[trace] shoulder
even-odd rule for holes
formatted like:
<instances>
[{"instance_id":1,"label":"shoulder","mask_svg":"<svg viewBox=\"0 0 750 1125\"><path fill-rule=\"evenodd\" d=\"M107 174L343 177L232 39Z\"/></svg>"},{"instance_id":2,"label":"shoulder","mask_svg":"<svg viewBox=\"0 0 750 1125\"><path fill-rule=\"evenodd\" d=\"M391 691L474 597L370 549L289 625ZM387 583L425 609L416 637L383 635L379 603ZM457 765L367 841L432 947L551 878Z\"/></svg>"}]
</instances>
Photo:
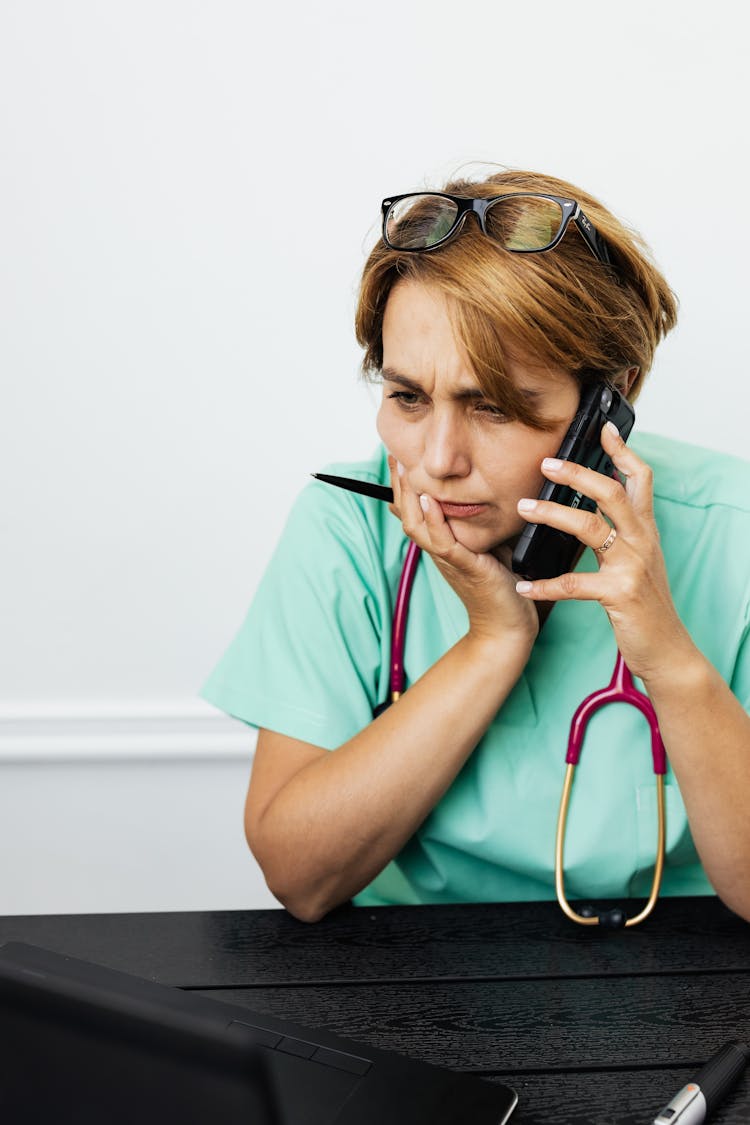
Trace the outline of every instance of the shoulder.
<instances>
[{"instance_id":1,"label":"shoulder","mask_svg":"<svg viewBox=\"0 0 750 1125\"><path fill-rule=\"evenodd\" d=\"M720 507L733 510L739 517L750 516L750 462L732 455L648 433L634 433L630 443L635 452L653 469L655 501L700 509Z\"/></svg>"},{"instance_id":2,"label":"shoulder","mask_svg":"<svg viewBox=\"0 0 750 1125\"><path fill-rule=\"evenodd\" d=\"M391 617L391 578L386 561L395 554L396 531L403 533L400 523L384 503L355 495L313 480L299 493L256 591L243 624L204 688L203 695L222 709L254 725L330 749L340 745L371 721L374 706L384 697L388 680L388 642ZM378 481L387 465L381 452L368 461L325 466L333 473Z\"/></svg>"},{"instance_id":3,"label":"shoulder","mask_svg":"<svg viewBox=\"0 0 750 1125\"><path fill-rule=\"evenodd\" d=\"M319 480L312 480L298 495L291 509L271 566L273 570L283 563L297 574L315 573L333 581L352 569L364 580L371 578L379 584L381 575L390 575L390 571L400 565L404 536L401 524L382 501L350 492ZM386 485L390 482L385 450L381 446L371 458L362 461L328 463L321 471L334 475L351 477Z\"/></svg>"},{"instance_id":4,"label":"shoulder","mask_svg":"<svg viewBox=\"0 0 750 1125\"><path fill-rule=\"evenodd\" d=\"M294 527L306 525L316 528L329 537L331 532L365 534L380 540L393 519L386 504L381 501L354 493L322 481L312 479L300 493L293 504L288 521L287 533ZM359 479L378 484L390 484L385 450L381 446L370 459L354 462L335 462L326 464L320 471L328 474Z\"/></svg>"}]
</instances>

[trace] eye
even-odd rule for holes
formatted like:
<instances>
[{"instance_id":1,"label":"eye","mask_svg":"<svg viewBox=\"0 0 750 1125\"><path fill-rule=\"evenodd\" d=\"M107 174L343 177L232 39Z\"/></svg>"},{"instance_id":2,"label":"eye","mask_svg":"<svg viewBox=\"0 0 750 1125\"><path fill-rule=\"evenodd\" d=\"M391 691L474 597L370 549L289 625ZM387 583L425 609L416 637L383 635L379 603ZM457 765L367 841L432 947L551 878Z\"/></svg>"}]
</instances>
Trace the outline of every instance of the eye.
<instances>
[{"instance_id":1,"label":"eye","mask_svg":"<svg viewBox=\"0 0 750 1125\"><path fill-rule=\"evenodd\" d=\"M508 416L501 408L491 402L479 401L476 405L476 410L481 413L487 415L492 418L500 420L507 420Z\"/></svg>"},{"instance_id":2,"label":"eye","mask_svg":"<svg viewBox=\"0 0 750 1125\"><path fill-rule=\"evenodd\" d=\"M397 402L402 409L409 410L414 409L421 405L422 397L418 392L404 391L396 391L388 394L388 398Z\"/></svg>"}]
</instances>

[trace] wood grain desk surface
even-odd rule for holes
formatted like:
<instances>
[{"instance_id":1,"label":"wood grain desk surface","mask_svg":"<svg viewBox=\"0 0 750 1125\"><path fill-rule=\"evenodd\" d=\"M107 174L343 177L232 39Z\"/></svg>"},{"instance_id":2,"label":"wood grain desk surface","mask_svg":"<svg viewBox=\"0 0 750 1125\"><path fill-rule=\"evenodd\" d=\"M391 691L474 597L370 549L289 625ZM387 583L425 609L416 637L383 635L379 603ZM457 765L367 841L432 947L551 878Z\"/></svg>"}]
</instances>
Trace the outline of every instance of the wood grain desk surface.
<instances>
[{"instance_id":1,"label":"wood grain desk surface","mask_svg":"<svg viewBox=\"0 0 750 1125\"><path fill-rule=\"evenodd\" d=\"M515 1087L521 1100L513 1122L608 1125L650 1125L657 1111L723 1043L733 1039L750 1040L750 927L713 898L664 898L643 926L619 933L579 928L564 918L555 903L457 905L363 909L345 907L311 927L278 910L0 917L0 941L21 940L168 984L188 988L433 1063L501 1080ZM718 1125L750 1125L750 1070L712 1120Z\"/></svg>"}]
</instances>

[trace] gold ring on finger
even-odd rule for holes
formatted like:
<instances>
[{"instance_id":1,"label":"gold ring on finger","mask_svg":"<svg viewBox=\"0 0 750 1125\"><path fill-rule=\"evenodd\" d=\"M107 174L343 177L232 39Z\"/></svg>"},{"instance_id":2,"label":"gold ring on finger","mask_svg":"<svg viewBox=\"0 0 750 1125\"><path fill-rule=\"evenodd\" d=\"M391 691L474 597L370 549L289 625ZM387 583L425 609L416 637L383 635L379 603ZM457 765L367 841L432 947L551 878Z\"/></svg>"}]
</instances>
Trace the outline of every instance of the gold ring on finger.
<instances>
[{"instance_id":1,"label":"gold ring on finger","mask_svg":"<svg viewBox=\"0 0 750 1125\"><path fill-rule=\"evenodd\" d=\"M594 549L596 554L603 553L610 549L617 536L616 528L612 527L603 543L598 547Z\"/></svg>"}]
</instances>

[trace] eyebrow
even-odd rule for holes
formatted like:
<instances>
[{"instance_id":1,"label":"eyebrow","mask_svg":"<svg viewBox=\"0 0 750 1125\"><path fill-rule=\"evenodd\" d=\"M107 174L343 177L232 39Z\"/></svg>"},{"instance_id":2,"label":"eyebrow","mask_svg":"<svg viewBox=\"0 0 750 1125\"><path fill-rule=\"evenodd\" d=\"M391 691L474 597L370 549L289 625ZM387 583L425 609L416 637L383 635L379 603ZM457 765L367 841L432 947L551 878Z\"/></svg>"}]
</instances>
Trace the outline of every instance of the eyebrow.
<instances>
[{"instance_id":1,"label":"eyebrow","mask_svg":"<svg viewBox=\"0 0 750 1125\"><path fill-rule=\"evenodd\" d=\"M383 380L396 383L414 392L423 393L423 389L419 382L410 378L391 368L383 368L381 372ZM486 399L485 393L478 387L473 386L458 389L452 397L458 401ZM542 398L545 392L535 389L522 387L518 390L527 398L532 400Z\"/></svg>"}]
</instances>

